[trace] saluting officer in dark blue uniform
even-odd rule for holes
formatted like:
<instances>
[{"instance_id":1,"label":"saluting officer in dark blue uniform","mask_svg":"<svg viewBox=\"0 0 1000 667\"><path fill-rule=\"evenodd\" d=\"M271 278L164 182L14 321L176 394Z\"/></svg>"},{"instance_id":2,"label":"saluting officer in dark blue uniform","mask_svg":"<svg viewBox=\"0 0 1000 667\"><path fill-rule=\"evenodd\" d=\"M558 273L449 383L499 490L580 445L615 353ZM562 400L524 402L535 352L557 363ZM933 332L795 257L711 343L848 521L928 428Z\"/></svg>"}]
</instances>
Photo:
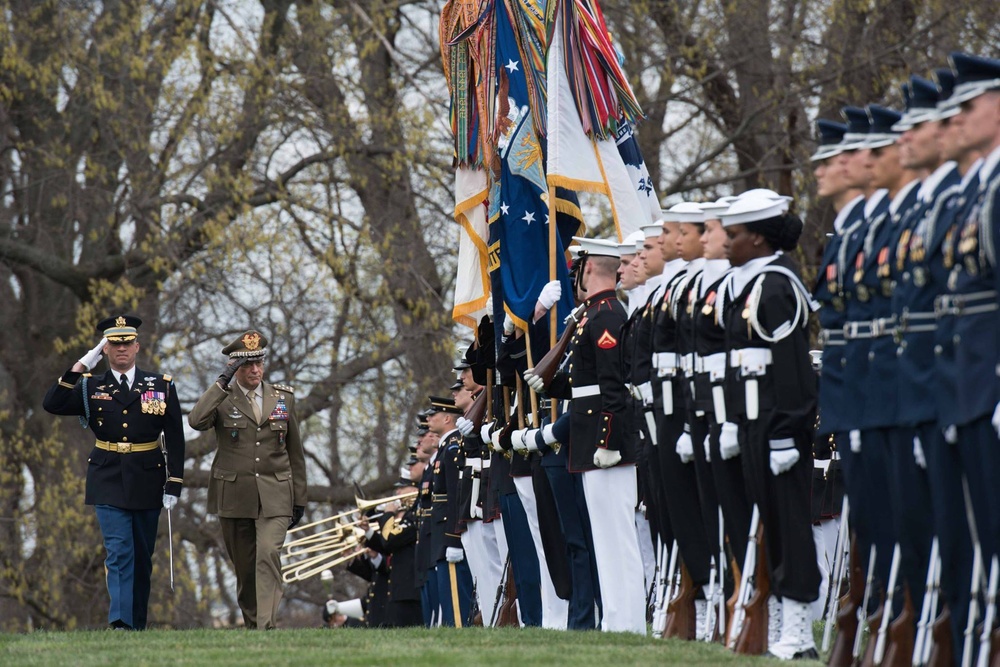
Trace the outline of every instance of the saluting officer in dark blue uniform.
<instances>
[{"instance_id":1,"label":"saluting officer in dark blue uniform","mask_svg":"<svg viewBox=\"0 0 1000 667\"><path fill-rule=\"evenodd\" d=\"M42 405L51 414L79 416L86 427L92 428L97 441L88 458L85 503L94 505L106 548L107 585L111 601L108 620L112 628L141 630L146 628L153 552L161 507L174 508L183 482L184 439L180 408L172 377L136 368L135 361L139 348L137 330L142 320L133 316L113 316L96 325L104 339L68 371L48 390ZM111 368L101 376L90 375L104 352Z\"/></svg>"}]
</instances>

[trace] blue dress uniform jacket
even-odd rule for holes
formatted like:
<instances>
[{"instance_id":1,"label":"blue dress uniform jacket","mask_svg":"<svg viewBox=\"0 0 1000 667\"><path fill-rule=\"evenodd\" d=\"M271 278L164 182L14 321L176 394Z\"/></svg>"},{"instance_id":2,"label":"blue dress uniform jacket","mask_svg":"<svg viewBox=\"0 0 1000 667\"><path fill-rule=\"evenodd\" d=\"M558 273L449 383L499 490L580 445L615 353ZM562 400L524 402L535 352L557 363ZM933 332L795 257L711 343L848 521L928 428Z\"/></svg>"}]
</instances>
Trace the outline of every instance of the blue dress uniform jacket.
<instances>
[{"instance_id":1,"label":"blue dress uniform jacket","mask_svg":"<svg viewBox=\"0 0 1000 667\"><path fill-rule=\"evenodd\" d=\"M461 537L460 487L459 483L460 473L464 465L464 459L461 451L462 437L456 428L445 435L439 447L438 454L434 464L433 488L431 518L432 542L439 550L434 555L435 562L444 560L447 547L462 548Z\"/></svg>"},{"instance_id":2,"label":"blue dress uniform jacket","mask_svg":"<svg viewBox=\"0 0 1000 667\"><path fill-rule=\"evenodd\" d=\"M955 424L963 425L985 416L991 416L1000 399L1000 380L997 375L1000 350L997 338L1000 332L997 320L997 293L1000 271L996 270L997 258L995 244L1000 231L1000 166L988 159L983 168L991 173L980 172L980 185L971 204L968 215L953 240L956 245L955 263L948 278L952 312L956 315L954 334L956 363L962 379L958 386Z\"/></svg>"},{"instance_id":3,"label":"blue dress uniform jacket","mask_svg":"<svg viewBox=\"0 0 1000 667\"><path fill-rule=\"evenodd\" d=\"M838 261L845 269L843 284L846 318L845 345L843 361L845 384L843 395L843 414L848 415L850 420L849 429L861 429L866 427L863 418L866 401L865 388L869 365L868 356L871 344L870 322L873 318L871 286L864 280L869 273L874 273L875 259L865 252L866 241L872 225L881 225L888 213L888 199L883 192L873 196L881 197L878 202L869 206L870 200L866 202L865 218L845 233L845 239L838 255Z\"/></svg>"},{"instance_id":4,"label":"blue dress uniform jacket","mask_svg":"<svg viewBox=\"0 0 1000 667\"><path fill-rule=\"evenodd\" d=\"M933 282L939 286L941 294L949 292L948 282L956 261L958 231L968 215L970 206L975 202L979 186L978 163L967 173L963 187L958 193L945 199L940 216L934 223L933 229L929 231L930 244L926 254L930 259L928 268ZM933 385L936 389L934 395L939 426L943 429L955 424L957 409L955 405L959 380L955 358L955 344L954 339L955 315L947 308L942 308L942 297L935 300L935 310L937 317L937 329L934 336L934 366Z\"/></svg>"},{"instance_id":5,"label":"blue dress uniform jacket","mask_svg":"<svg viewBox=\"0 0 1000 667\"><path fill-rule=\"evenodd\" d=\"M822 345L822 370L819 387L819 421L818 432L823 435L851 430L852 415L845 410L846 376L845 342L843 335L843 328L847 321L844 281L847 268L841 249L849 240L849 234L862 223L864 212L864 199L859 197L839 212L835 223L834 232L824 250L813 292L814 298L823 306L818 315L821 330L820 341Z\"/></svg>"},{"instance_id":6,"label":"blue dress uniform jacket","mask_svg":"<svg viewBox=\"0 0 1000 667\"><path fill-rule=\"evenodd\" d=\"M561 371L553 378L548 393L557 398L573 398L571 405L571 437L569 445L569 469L575 473L597 469L592 460L598 448L620 451L622 458L620 465L634 464L636 459L634 440L626 436L627 419L626 390L622 376L620 342L621 331L626 320L625 311L612 289L587 298L585 314L575 332L567 355L569 359L568 374Z\"/></svg>"},{"instance_id":7,"label":"blue dress uniform jacket","mask_svg":"<svg viewBox=\"0 0 1000 667\"><path fill-rule=\"evenodd\" d=\"M864 249L867 260L863 285L869 289L872 320L868 373L865 384L866 400L863 421L867 428L891 427L898 423L899 405L896 378L896 349L892 305L892 294L899 271L896 256L900 240L910 227L910 220L916 210L919 181L913 180L897 193L886 214L878 225L874 222Z\"/></svg>"},{"instance_id":8,"label":"blue dress uniform jacket","mask_svg":"<svg viewBox=\"0 0 1000 667\"><path fill-rule=\"evenodd\" d=\"M133 387L128 393L119 389L119 384L110 370L98 377L68 371L48 391L43 401L44 408L52 414L82 416L98 440L113 444L112 452L95 446L88 458L85 502L89 505L107 505L126 510L148 510L161 508L163 492L179 495L182 483L185 446L180 406L171 377L136 368ZM158 446L149 450L126 452L130 446L157 442L162 432L166 449L166 465L164 454Z\"/></svg>"},{"instance_id":9,"label":"blue dress uniform jacket","mask_svg":"<svg viewBox=\"0 0 1000 667\"><path fill-rule=\"evenodd\" d=\"M952 164L946 172L929 197L919 203L913 214L909 216L907 228L901 236L896 251L896 267L900 269L892 298L892 310L897 319L897 365L896 378L899 404L898 423L907 427L936 419L934 372L934 342L936 323L934 304L936 296L947 289L944 282L936 282L934 273L930 270L928 251L941 244L934 244L932 238L936 225L947 202L958 193L959 174Z\"/></svg>"}]
</instances>

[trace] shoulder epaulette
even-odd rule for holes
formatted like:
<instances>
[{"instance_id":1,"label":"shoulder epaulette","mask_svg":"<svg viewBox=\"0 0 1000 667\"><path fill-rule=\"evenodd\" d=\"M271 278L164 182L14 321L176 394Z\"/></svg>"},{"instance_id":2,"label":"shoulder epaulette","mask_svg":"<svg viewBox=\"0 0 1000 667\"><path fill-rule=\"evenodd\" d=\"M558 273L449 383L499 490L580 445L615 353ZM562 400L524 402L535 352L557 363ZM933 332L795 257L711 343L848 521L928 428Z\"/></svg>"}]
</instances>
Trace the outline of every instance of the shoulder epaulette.
<instances>
[{"instance_id":1,"label":"shoulder epaulette","mask_svg":"<svg viewBox=\"0 0 1000 667\"><path fill-rule=\"evenodd\" d=\"M168 374L163 374L162 377L164 381L168 383L172 381L172 376Z\"/></svg>"},{"instance_id":2,"label":"shoulder epaulette","mask_svg":"<svg viewBox=\"0 0 1000 667\"><path fill-rule=\"evenodd\" d=\"M294 393L293 387L287 385L281 384L275 384L272 386L276 389L290 393Z\"/></svg>"}]
</instances>

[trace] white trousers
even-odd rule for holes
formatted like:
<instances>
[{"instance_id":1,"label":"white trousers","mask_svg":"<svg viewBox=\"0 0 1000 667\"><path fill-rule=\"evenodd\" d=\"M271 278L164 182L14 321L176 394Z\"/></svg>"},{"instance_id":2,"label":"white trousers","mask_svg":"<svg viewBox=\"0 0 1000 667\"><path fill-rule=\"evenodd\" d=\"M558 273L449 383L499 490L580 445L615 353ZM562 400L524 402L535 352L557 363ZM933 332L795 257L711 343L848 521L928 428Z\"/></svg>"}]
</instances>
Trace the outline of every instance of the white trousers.
<instances>
[{"instance_id":1,"label":"white trousers","mask_svg":"<svg viewBox=\"0 0 1000 667\"><path fill-rule=\"evenodd\" d=\"M513 480L519 497L524 508L539 564L541 580L542 628L566 630L568 617L568 601L558 597L549 573L541 538L535 495L530 477L515 477Z\"/></svg>"},{"instance_id":2,"label":"white trousers","mask_svg":"<svg viewBox=\"0 0 1000 667\"><path fill-rule=\"evenodd\" d=\"M592 530L596 563L601 591L603 615L601 625L603 631L646 633L646 624L643 563L639 548L634 509L637 502L637 487L635 465L624 465L581 473Z\"/></svg>"},{"instance_id":3,"label":"white trousers","mask_svg":"<svg viewBox=\"0 0 1000 667\"><path fill-rule=\"evenodd\" d=\"M818 599L810 604L811 617L815 621L822 619L825 611L831 576L833 576L833 567L835 559L836 544L839 532L840 521L839 517L834 519L824 520L812 527L813 534L821 580ZM840 592L834 590L834 595Z\"/></svg>"},{"instance_id":4,"label":"white trousers","mask_svg":"<svg viewBox=\"0 0 1000 667\"><path fill-rule=\"evenodd\" d=\"M500 559L493 523L485 524L479 520L466 522L466 529L461 538L476 589L477 599L483 618L484 625L488 625L494 606L497 590L500 584L503 563Z\"/></svg>"}]
</instances>

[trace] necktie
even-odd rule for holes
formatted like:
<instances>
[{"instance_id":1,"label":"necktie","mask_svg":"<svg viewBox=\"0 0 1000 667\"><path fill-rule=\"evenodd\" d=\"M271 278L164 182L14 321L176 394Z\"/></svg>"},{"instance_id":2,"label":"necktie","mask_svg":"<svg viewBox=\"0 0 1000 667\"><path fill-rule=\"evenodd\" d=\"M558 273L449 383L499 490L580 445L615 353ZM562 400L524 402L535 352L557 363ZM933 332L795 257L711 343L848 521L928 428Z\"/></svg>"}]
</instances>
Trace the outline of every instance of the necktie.
<instances>
[{"instance_id":1,"label":"necktie","mask_svg":"<svg viewBox=\"0 0 1000 667\"><path fill-rule=\"evenodd\" d=\"M123 373L120 378L120 382L121 386L123 392L128 392L130 388L128 382L127 375Z\"/></svg>"},{"instance_id":2,"label":"necktie","mask_svg":"<svg viewBox=\"0 0 1000 667\"><path fill-rule=\"evenodd\" d=\"M261 412L256 399L256 389L250 391L248 396L255 418L255 420L259 425L261 417Z\"/></svg>"}]
</instances>

